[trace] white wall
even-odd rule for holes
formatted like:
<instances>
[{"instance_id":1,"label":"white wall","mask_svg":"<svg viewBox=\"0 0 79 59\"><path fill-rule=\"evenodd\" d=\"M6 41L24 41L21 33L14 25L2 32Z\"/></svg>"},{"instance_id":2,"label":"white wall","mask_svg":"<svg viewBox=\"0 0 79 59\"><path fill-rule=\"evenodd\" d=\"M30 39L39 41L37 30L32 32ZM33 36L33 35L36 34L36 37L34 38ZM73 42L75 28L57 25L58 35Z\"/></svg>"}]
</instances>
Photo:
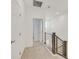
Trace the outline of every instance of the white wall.
<instances>
[{"instance_id":1,"label":"white wall","mask_svg":"<svg viewBox=\"0 0 79 59\"><path fill-rule=\"evenodd\" d=\"M24 4L23 0L12 0L12 4L11 2L12 5L11 10L12 8L12 12L11 15L12 13L11 22L11 28L12 26L11 30L12 28L11 32L12 36L11 35L11 40L14 41L14 40L16 41L12 44L11 49L12 49L11 52L12 50L12 54L11 58L14 59L20 59L22 54L25 47L32 47L33 43L32 34L32 18L31 20L28 14L29 13L25 13L28 12L25 10L28 10L24 7L26 7ZM21 51L21 55L20 53ZM19 35L20 34L22 35ZM26 11L26 12L25 12L25 11Z\"/></svg>"},{"instance_id":2,"label":"white wall","mask_svg":"<svg viewBox=\"0 0 79 59\"><path fill-rule=\"evenodd\" d=\"M56 16L52 17L54 16L48 18L46 21L47 25L46 23L46 32L50 33L55 32L56 32L56 33L61 39L66 40L68 39L67 35L68 37L68 26L67 28L68 22L67 23L68 19L67 20L68 16L67 13L63 13L65 14L60 14Z\"/></svg>"}]
</instances>

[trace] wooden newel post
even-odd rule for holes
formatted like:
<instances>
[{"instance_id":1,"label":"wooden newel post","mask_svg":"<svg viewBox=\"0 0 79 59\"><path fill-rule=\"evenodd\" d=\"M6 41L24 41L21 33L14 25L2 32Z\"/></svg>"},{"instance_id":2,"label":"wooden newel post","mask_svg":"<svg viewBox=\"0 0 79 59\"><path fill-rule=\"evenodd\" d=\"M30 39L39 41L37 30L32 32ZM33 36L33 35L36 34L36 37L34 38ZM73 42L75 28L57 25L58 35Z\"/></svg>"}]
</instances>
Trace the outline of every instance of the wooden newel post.
<instances>
[{"instance_id":1,"label":"wooden newel post","mask_svg":"<svg viewBox=\"0 0 79 59\"><path fill-rule=\"evenodd\" d=\"M67 41L64 41L64 57L67 58Z\"/></svg>"},{"instance_id":2,"label":"wooden newel post","mask_svg":"<svg viewBox=\"0 0 79 59\"><path fill-rule=\"evenodd\" d=\"M55 49L56 51L55 46L55 33L52 33L52 53L55 54Z\"/></svg>"},{"instance_id":3,"label":"wooden newel post","mask_svg":"<svg viewBox=\"0 0 79 59\"><path fill-rule=\"evenodd\" d=\"M46 44L46 31L45 34L45 39L44 44Z\"/></svg>"}]
</instances>

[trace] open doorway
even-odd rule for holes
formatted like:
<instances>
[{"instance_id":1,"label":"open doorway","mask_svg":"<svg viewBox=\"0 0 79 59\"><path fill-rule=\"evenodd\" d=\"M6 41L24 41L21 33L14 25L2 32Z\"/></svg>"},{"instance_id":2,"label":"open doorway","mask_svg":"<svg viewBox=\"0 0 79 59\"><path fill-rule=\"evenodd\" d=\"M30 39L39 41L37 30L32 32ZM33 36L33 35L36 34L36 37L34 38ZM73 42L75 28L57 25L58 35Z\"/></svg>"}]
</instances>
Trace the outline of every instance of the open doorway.
<instances>
[{"instance_id":1,"label":"open doorway","mask_svg":"<svg viewBox=\"0 0 79 59\"><path fill-rule=\"evenodd\" d=\"M43 19L35 18L33 20L33 41L36 42L43 42Z\"/></svg>"}]
</instances>

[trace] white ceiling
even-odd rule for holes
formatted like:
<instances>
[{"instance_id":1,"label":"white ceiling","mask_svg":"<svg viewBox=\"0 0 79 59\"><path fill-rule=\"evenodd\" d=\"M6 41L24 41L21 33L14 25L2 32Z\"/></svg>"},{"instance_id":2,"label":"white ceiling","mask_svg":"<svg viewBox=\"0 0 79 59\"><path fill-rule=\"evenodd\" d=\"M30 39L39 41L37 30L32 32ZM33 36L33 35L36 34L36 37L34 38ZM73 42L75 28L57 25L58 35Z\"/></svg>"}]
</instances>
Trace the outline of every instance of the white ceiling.
<instances>
[{"instance_id":1,"label":"white ceiling","mask_svg":"<svg viewBox=\"0 0 79 59\"><path fill-rule=\"evenodd\" d=\"M67 10L68 8L68 0L36 0L38 1L42 1L43 2L43 6L41 7L45 7L50 6L50 8L52 8L56 10L62 11L63 10ZM29 3L33 1L34 0L25 0L27 4L31 5L33 5Z\"/></svg>"},{"instance_id":2,"label":"white ceiling","mask_svg":"<svg viewBox=\"0 0 79 59\"><path fill-rule=\"evenodd\" d=\"M50 16L50 14L55 16L58 15L64 14L68 12L68 0L36 0L38 1L42 1L43 3L41 8L37 7L34 6L35 9L33 9L31 8L33 12L37 13L36 12L36 10L38 15L39 12L46 11L46 13L44 13ZM25 3L27 7L29 7L33 6L33 0L24 0ZM49 5L50 8L48 8Z\"/></svg>"},{"instance_id":3,"label":"white ceiling","mask_svg":"<svg viewBox=\"0 0 79 59\"><path fill-rule=\"evenodd\" d=\"M39 1L43 1L44 5L41 7L50 6L52 8L54 8L56 10L60 10L60 11L69 9L68 8L68 0L36 0Z\"/></svg>"}]
</instances>

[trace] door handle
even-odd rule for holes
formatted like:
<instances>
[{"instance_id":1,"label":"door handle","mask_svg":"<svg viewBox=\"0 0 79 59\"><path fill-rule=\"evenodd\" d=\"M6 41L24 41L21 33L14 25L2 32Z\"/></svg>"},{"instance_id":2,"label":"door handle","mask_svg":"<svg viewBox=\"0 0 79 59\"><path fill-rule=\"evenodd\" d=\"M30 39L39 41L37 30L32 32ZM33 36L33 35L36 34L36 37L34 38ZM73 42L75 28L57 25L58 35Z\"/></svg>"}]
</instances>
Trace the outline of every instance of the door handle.
<instances>
[{"instance_id":1,"label":"door handle","mask_svg":"<svg viewBox=\"0 0 79 59\"><path fill-rule=\"evenodd\" d=\"M14 40L10 42L12 43L10 44L12 44L16 41Z\"/></svg>"}]
</instances>

